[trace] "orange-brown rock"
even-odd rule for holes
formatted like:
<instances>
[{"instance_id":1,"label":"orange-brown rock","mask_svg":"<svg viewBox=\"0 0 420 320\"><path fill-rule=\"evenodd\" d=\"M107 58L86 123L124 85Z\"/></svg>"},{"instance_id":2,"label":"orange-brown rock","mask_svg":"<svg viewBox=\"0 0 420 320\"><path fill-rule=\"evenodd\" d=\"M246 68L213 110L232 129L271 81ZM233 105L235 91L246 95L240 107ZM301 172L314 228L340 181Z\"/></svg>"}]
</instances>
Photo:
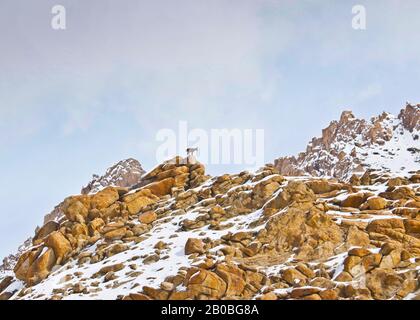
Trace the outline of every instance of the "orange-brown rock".
<instances>
[{"instance_id":1,"label":"orange-brown rock","mask_svg":"<svg viewBox=\"0 0 420 320\"><path fill-rule=\"evenodd\" d=\"M299 298L310 295L319 293L321 290L318 288L310 287L307 287L303 288L295 288L291 291L290 296L290 297L294 299Z\"/></svg>"},{"instance_id":2,"label":"orange-brown rock","mask_svg":"<svg viewBox=\"0 0 420 320\"><path fill-rule=\"evenodd\" d=\"M361 259L361 258L357 256L350 255L346 257L346 258L344 261L344 271L348 272L349 273L353 276L355 276L364 271L364 268L362 271L362 266L360 265Z\"/></svg>"},{"instance_id":3,"label":"orange-brown rock","mask_svg":"<svg viewBox=\"0 0 420 320\"><path fill-rule=\"evenodd\" d=\"M104 234L105 239L109 240L116 239L120 239L124 237L127 231L128 230L124 227L122 227L108 232Z\"/></svg>"},{"instance_id":4,"label":"orange-brown rock","mask_svg":"<svg viewBox=\"0 0 420 320\"><path fill-rule=\"evenodd\" d=\"M141 210L149 205L154 203L159 199L157 196L153 195L151 191L148 189L141 189L141 190L134 193L127 194L123 199L127 206L127 210L128 210L130 214L136 214Z\"/></svg>"},{"instance_id":5,"label":"orange-brown rock","mask_svg":"<svg viewBox=\"0 0 420 320\"><path fill-rule=\"evenodd\" d=\"M92 236L99 232L101 228L105 225L105 222L100 218L94 218L88 225L88 231L91 236Z\"/></svg>"},{"instance_id":6,"label":"orange-brown rock","mask_svg":"<svg viewBox=\"0 0 420 320\"><path fill-rule=\"evenodd\" d=\"M261 300L277 300L277 295L273 292L270 292L266 293L262 295L257 299Z\"/></svg>"},{"instance_id":7,"label":"orange-brown rock","mask_svg":"<svg viewBox=\"0 0 420 320\"><path fill-rule=\"evenodd\" d=\"M282 214L272 217L265 228L259 233L258 238L261 243L270 243L278 252L290 251L296 248L296 257L305 261L313 259L325 258L334 254L334 248L343 242L343 233L339 226L332 220L330 216L319 210L314 207L309 210L302 210L297 207L292 207Z\"/></svg>"},{"instance_id":8,"label":"orange-brown rock","mask_svg":"<svg viewBox=\"0 0 420 320\"><path fill-rule=\"evenodd\" d=\"M157 219L157 214L153 211L148 211L141 214L140 214L139 218L138 218L141 223L145 224L149 224L153 222Z\"/></svg>"},{"instance_id":9,"label":"orange-brown rock","mask_svg":"<svg viewBox=\"0 0 420 320\"><path fill-rule=\"evenodd\" d=\"M244 289L246 284L245 279L245 272L234 265L230 264L218 264L215 269L215 273L223 279L226 284L226 290L225 295L228 297L240 296Z\"/></svg>"},{"instance_id":10,"label":"orange-brown rock","mask_svg":"<svg viewBox=\"0 0 420 320\"><path fill-rule=\"evenodd\" d=\"M143 289L144 294L149 297L156 300L165 300L168 298L169 294L167 291L159 289L151 288L153 287L144 286Z\"/></svg>"},{"instance_id":11,"label":"orange-brown rock","mask_svg":"<svg viewBox=\"0 0 420 320\"><path fill-rule=\"evenodd\" d=\"M186 243L185 245L184 252L187 255L195 253L201 254L205 252L204 248L204 244L202 240L201 239L193 238L189 238Z\"/></svg>"},{"instance_id":12,"label":"orange-brown rock","mask_svg":"<svg viewBox=\"0 0 420 320\"><path fill-rule=\"evenodd\" d=\"M406 219L408 220L404 220L404 225L407 233L420 233L420 220L412 219Z\"/></svg>"},{"instance_id":13,"label":"orange-brown rock","mask_svg":"<svg viewBox=\"0 0 420 320\"><path fill-rule=\"evenodd\" d=\"M127 300L150 300L152 299L148 296L144 294L140 293L132 293L127 296L131 299L124 299Z\"/></svg>"},{"instance_id":14,"label":"orange-brown rock","mask_svg":"<svg viewBox=\"0 0 420 320\"><path fill-rule=\"evenodd\" d=\"M364 203L367 197L366 194L362 193L356 193L348 195L341 203L342 208L343 207L347 207L358 208Z\"/></svg>"},{"instance_id":15,"label":"orange-brown rock","mask_svg":"<svg viewBox=\"0 0 420 320\"><path fill-rule=\"evenodd\" d=\"M349 227L346 239L346 243L350 246L359 246L363 247L369 245L370 243L370 239L368 234L360 229L354 225L353 225Z\"/></svg>"},{"instance_id":16,"label":"orange-brown rock","mask_svg":"<svg viewBox=\"0 0 420 320\"><path fill-rule=\"evenodd\" d=\"M54 251L55 257L57 260L57 264L60 264L65 260L72 249L70 243L62 233L58 231L55 231L48 236L45 241L45 245L53 249Z\"/></svg>"},{"instance_id":17,"label":"orange-brown rock","mask_svg":"<svg viewBox=\"0 0 420 320\"><path fill-rule=\"evenodd\" d=\"M316 198L314 192L306 185L302 182L298 181L290 181L286 187L273 199L267 203L266 207L271 208L281 209L293 203L293 204L302 206L304 203L311 204Z\"/></svg>"},{"instance_id":18,"label":"orange-brown rock","mask_svg":"<svg viewBox=\"0 0 420 320\"><path fill-rule=\"evenodd\" d=\"M37 240L41 240L47 236L54 231L57 231L59 227L59 225L57 222L53 221L49 221L41 227L37 232L34 238L33 239L34 243Z\"/></svg>"},{"instance_id":19,"label":"orange-brown rock","mask_svg":"<svg viewBox=\"0 0 420 320\"><path fill-rule=\"evenodd\" d=\"M63 208L64 215L71 221L84 222L89 212L90 202L90 198L85 195L81 196L73 196L68 198L64 201Z\"/></svg>"},{"instance_id":20,"label":"orange-brown rock","mask_svg":"<svg viewBox=\"0 0 420 320\"><path fill-rule=\"evenodd\" d=\"M113 187L108 187L98 192L91 197L90 204L91 208L102 209L109 207L111 205L119 199L119 196L118 189Z\"/></svg>"},{"instance_id":21,"label":"orange-brown rock","mask_svg":"<svg viewBox=\"0 0 420 320\"><path fill-rule=\"evenodd\" d=\"M377 268L367 274L366 279L366 284L367 288L371 291L372 295L375 299L388 299L394 296L402 287L404 279L392 270L379 269Z\"/></svg>"},{"instance_id":22,"label":"orange-brown rock","mask_svg":"<svg viewBox=\"0 0 420 320\"><path fill-rule=\"evenodd\" d=\"M399 219L394 218L390 219L379 219L371 221L368 225L366 230L369 232L382 233L386 232L386 230L391 229L397 230L403 232L404 232L404 223L402 219Z\"/></svg>"},{"instance_id":23,"label":"orange-brown rock","mask_svg":"<svg viewBox=\"0 0 420 320\"><path fill-rule=\"evenodd\" d=\"M321 194L328 193L332 191L340 189L342 186L338 184L332 183L329 181L325 179L322 179L318 180L311 180L305 183L315 194Z\"/></svg>"},{"instance_id":24,"label":"orange-brown rock","mask_svg":"<svg viewBox=\"0 0 420 320\"><path fill-rule=\"evenodd\" d=\"M151 191L151 193L158 197L166 195L171 193L172 186L173 188L175 184L175 179L171 177L159 181L153 182L143 187L145 189L147 189Z\"/></svg>"},{"instance_id":25,"label":"orange-brown rock","mask_svg":"<svg viewBox=\"0 0 420 320\"><path fill-rule=\"evenodd\" d=\"M72 228L71 232L73 236L77 238L80 236L87 236L88 234L88 227L84 224L79 223L75 223Z\"/></svg>"},{"instance_id":26,"label":"orange-brown rock","mask_svg":"<svg viewBox=\"0 0 420 320\"><path fill-rule=\"evenodd\" d=\"M56 257L52 248L48 248L45 252L40 255L30 266L27 272L25 282L30 286L34 285L38 283L47 277L53 267L56 263Z\"/></svg>"},{"instance_id":27,"label":"orange-brown rock","mask_svg":"<svg viewBox=\"0 0 420 320\"><path fill-rule=\"evenodd\" d=\"M293 286L299 285L304 285L306 282L306 276L297 270L293 268L289 268L285 270L284 270L282 274L282 278L288 283Z\"/></svg>"},{"instance_id":28,"label":"orange-brown rock","mask_svg":"<svg viewBox=\"0 0 420 320\"><path fill-rule=\"evenodd\" d=\"M369 209L372 210L381 210L387 207L387 202L384 198L378 197L369 197L367 200L367 204Z\"/></svg>"},{"instance_id":29,"label":"orange-brown rock","mask_svg":"<svg viewBox=\"0 0 420 320\"><path fill-rule=\"evenodd\" d=\"M392 200L406 199L415 197L415 193L411 187L405 186L399 186L395 187L392 187L390 191L383 192L378 195L380 196L387 199Z\"/></svg>"},{"instance_id":30,"label":"orange-brown rock","mask_svg":"<svg viewBox=\"0 0 420 320\"><path fill-rule=\"evenodd\" d=\"M370 254L371 253L370 250L363 248L354 248L348 251L348 255L354 256L363 257Z\"/></svg>"},{"instance_id":31,"label":"orange-brown rock","mask_svg":"<svg viewBox=\"0 0 420 320\"><path fill-rule=\"evenodd\" d=\"M4 291L10 284L14 282L14 278L11 276L7 276L3 278L0 282L0 293Z\"/></svg>"},{"instance_id":32,"label":"orange-brown rock","mask_svg":"<svg viewBox=\"0 0 420 320\"><path fill-rule=\"evenodd\" d=\"M162 180L168 178L175 177L179 175L184 174L189 172L189 170L187 166L180 166L170 169L166 170L161 172L156 175L157 180Z\"/></svg>"},{"instance_id":33,"label":"orange-brown rock","mask_svg":"<svg viewBox=\"0 0 420 320\"><path fill-rule=\"evenodd\" d=\"M326 289L328 290L324 290L318 293L322 300L337 300L339 297L337 291L333 289Z\"/></svg>"},{"instance_id":34,"label":"orange-brown rock","mask_svg":"<svg viewBox=\"0 0 420 320\"><path fill-rule=\"evenodd\" d=\"M202 269L200 269L190 277L187 288L193 297L197 297L202 294L207 296L210 298L220 299L224 295L226 291L226 283L216 274L210 271Z\"/></svg>"},{"instance_id":35,"label":"orange-brown rock","mask_svg":"<svg viewBox=\"0 0 420 320\"><path fill-rule=\"evenodd\" d=\"M38 247L34 248L23 253L19 258L14 268L14 272L16 277L20 280L26 281L26 276L30 267L32 264L38 257L42 251L42 247L38 246Z\"/></svg>"},{"instance_id":36,"label":"orange-brown rock","mask_svg":"<svg viewBox=\"0 0 420 320\"><path fill-rule=\"evenodd\" d=\"M382 259L382 255L378 253L374 253L363 257L361 263L363 266L366 272L378 267L380 264Z\"/></svg>"}]
</instances>

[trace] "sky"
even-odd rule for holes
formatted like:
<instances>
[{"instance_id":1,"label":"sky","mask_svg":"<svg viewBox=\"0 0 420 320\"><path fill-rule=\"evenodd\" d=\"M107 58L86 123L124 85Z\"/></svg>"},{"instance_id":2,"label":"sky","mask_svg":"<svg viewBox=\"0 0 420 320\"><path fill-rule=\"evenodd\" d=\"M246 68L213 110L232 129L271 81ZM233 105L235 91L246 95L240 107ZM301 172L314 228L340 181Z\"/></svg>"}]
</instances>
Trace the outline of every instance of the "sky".
<instances>
[{"instance_id":1,"label":"sky","mask_svg":"<svg viewBox=\"0 0 420 320\"><path fill-rule=\"evenodd\" d=\"M343 110L352 110L356 116L368 118L384 111L398 113L407 101L416 102L420 100L420 18L420 2L416 0L371 0L367 1L305 0L176 0L118 0L40 0L36 1L2 0L0 4L0 204L0 256L4 256L16 249L42 223L44 215L67 196L78 193L94 173L101 174L115 162L130 157L138 159L147 171L156 165L156 151L161 143L156 138L157 132L165 127L176 131L180 121L186 121L189 128L200 128L207 131L215 128L264 129L264 161L269 162L280 156L295 154L305 149L307 142L332 120L338 118ZM58 3L66 8L66 30L54 30L51 26L51 8ZM352 6L360 4L366 8L366 30L352 29ZM228 164L208 165L207 171L212 175L242 170L244 166Z\"/></svg>"}]
</instances>

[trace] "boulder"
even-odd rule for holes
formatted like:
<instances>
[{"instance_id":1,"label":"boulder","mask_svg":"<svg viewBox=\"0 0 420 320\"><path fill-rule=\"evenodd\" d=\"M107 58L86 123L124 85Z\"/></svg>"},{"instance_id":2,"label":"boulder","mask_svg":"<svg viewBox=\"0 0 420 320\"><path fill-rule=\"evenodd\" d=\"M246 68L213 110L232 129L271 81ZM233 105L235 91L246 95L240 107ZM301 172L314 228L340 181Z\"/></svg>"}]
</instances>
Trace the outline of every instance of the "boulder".
<instances>
[{"instance_id":1,"label":"boulder","mask_svg":"<svg viewBox=\"0 0 420 320\"><path fill-rule=\"evenodd\" d=\"M371 291L372 295L375 299L385 300L394 297L401 288L404 281L405 280L394 271L387 269L381 269L377 268L368 273L366 277L366 284L367 288Z\"/></svg>"},{"instance_id":2,"label":"boulder","mask_svg":"<svg viewBox=\"0 0 420 320\"><path fill-rule=\"evenodd\" d=\"M261 300L277 300L277 295L273 292L270 292L266 293L262 295L257 299Z\"/></svg>"},{"instance_id":3,"label":"boulder","mask_svg":"<svg viewBox=\"0 0 420 320\"><path fill-rule=\"evenodd\" d=\"M122 227L108 232L104 234L105 239L110 240L120 239L124 237L127 231L128 230L124 227Z\"/></svg>"},{"instance_id":4,"label":"boulder","mask_svg":"<svg viewBox=\"0 0 420 320\"><path fill-rule=\"evenodd\" d=\"M289 285L296 286L300 286L305 284L307 279L306 276L297 270L293 268L289 268L285 270L284 270L282 274L282 276L283 280L287 282Z\"/></svg>"},{"instance_id":5,"label":"boulder","mask_svg":"<svg viewBox=\"0 0 420 320\"><path fill-rule=\"evenodd\" d=\"M156 177L157 180L162 180L168 178L173 177L190 172L187 166L180 166L178 167L177 167L163 171L157 174Z\"/></svg>"},{"instance_id":6,"label":"boulder","mask_svg":"<svg viewBox=\"0 0 420 320\"><path fill-rule=\"evenodd\" d=\"M397 187L391 187L389 191L383 192L378 195L389 200L407 199L415 197L415 193L411 187L407 186L399 186Z\"/></svg>"},{"instance_id":7,"label":"boulder","mask_svg":"<svg viewBox=\"0 0 420 320\"><path fill-rule=\"evenodd\" d=\"M33 239L34 243L37 240L41 240L45 238L47 236L54 231L57 231L59 228L59 223L56 222L51 220L52 221L49 221L40 228L37 232Z\"/></svg>"},{"instance_id":8,"label":"boulder","mask_svg":"<svg viewBox=\"0 0 420 320\"><path fill-rule=\"evenodd\" d=\"M348 272L349 273L353 276L356 276L362 272L364 272L364 270L360 264L361 260L361 258L357 256L352 255L348 255L344 261L344 271Z\"/></svg>"},{"instance_id":9,"label":"boulder","mask_svg":"<svg viewBox=\"0 0 420 320\"><path fill-rule=\"evenodd\" d=\"M157 219L157 214L153 211L148 211L141 214L140 215L138 219L142 224L149 224L153 222Z\"/></svg>"},{"instance_id":10,"label":"boulder","mask_svg":"<svg viewBox=\"0 0 420 320\"><path fill-rule=\"evenodd\" d=\"M363 257L370 254L371 253L370 250L363 248L354 248L348 251L348 255L351 256Z\"/></svg>"},{"instance_id":11,"label":"boulder","mask_svg":"<svg viewBox=\"0 0 420 320\"><path fill-rule=\"evenodd\" d=\"M10 286L11 283L14 282L14 278L11 276L7 276L3 278L0 282L0 293L4 291L8 286Z\"/></svg>"},{"instance_id":12,"label":"boulder","mask_svg":"<svg viewBox=\"0 0 420 320\"><path fill-rule=\"evenodd\" d=\"M32 263L27 272L25 282L30 286L37 284L48 276L56 262L56 256L53 249L49 248L44 252Z\"/></svg>"},{"instance_id":13,"label":"boulder","mask_svg":"<svg viewBox=\"0 0 420 320\"><path fill-rule=\"evenodd\" d=\"M172 186L173 188L175 184L175 179L171 177L172 178L167 178L159 181L153 182L143 187L143 189L147 189L150 190L153 195L160 197L171 193Z\"/></svg>"},{"instance_id":14,"label":"boulder","mask_svg":"<svg viewBox=\"0 0 420 320\"><path fill-rule=\"evenodd\" d=\"M113 187L108 187L98 192L92 196L90 202L91 208L102 209L109 207L111 205L116 202L119 198L119 194L118 189L117 189Z\"/></svg>"},{"instance_id":15,"label":"boulder","mask_svg":"<svg viewBox=\"0 0 420 320\"><path fill-rule=\"evenodd\" d=\"M329 215L315 208L309 210L303 210L297 207L292 207L280 215L276 215L270 219L265 228L260 231L256 239L263 243L269 243L279 252L294 251L296 257L305 261L316 259L326 258L334 254L334 248L342 243L343 239L343 233L339 226L335 223Z\"/></svg>"},{"instance_id":16,"label":"boulder","mask_svg":"<svg viewBox=\"0 0 420 320\"><path fill-rule=\"evenodd\" d=\"M348 195L344 200L341 201L341 205L342 207L346 207L359 208L365 201L367 196L363 193L356 193Z\"/></svg>"},{"instance_id":17,"label":"boulder","mask_svg":"<svg viewBox=\"0 0 420 320\"><path fill-rule=\"evenodd\" d=\"M346 239L346 242L349 247L356 246L364 247L370 244L370 240L369 235L365 232L360 230L360 229L353 225L349 227Z\"/></svg>"},{"instance_id":18,"label":"boulder","mask_svg":"<svg viewBox=\"0 0 420 320\"><path fill-rule=\"evenodd\" d=\"M142 190L126 195L123 199L127 206L127 209L130 214L136 214L144 208L151 204L155 203L159 198L157 196L153 195L151 191L148 189L142 189Z\"/></svg>"},{"instance_id":19,"label":"boulder","mask_svg":"<svg viewBox=\"0 0 420 320\"><path fill-rule=\"evenodd\" d=\"M365 271L368 272L375 268L377 268L380 264L382 259L382 255L378 253L375 253L362 257L361 263L364 268Z\"/></svg>"},{"instance_id":20,"label":"boulder","mask_svg":"<svg viewBox=\"0 0 420 320\"><path fill-rule=\"evenodd\" d=\"M225 294L226 290L226 283L218 275L213 272L204 269L200 269L190 277L188 282L187 289L193 297L197 297L202 294L207 296L210 298L219 299Z\"/></svg>"},{"instance_id":21,"label":"boulder","mask_svg":"<svg viewBox=\"0 0 420 320\"><path fill-rule=\"evenodd\" d=\"M228 297L240 296L244 289L246 284L245 279L245 272L234 265L230 264L219 264L216 266L215 273L221 277L226 284L226 290L225 295Z\"/></svg>"},{"instance_id":22,"label":"boulder","mask_svg":"<svg viewBox=\"0 0 420 320\"><path fill-rule=\"evenodd\" d=\"M132 293L128 295L129 299L124 298L123 300L150 300L152 299L148 296L144 294L140 293Z\"/></svg>"},{"instance_id":23,"label":"boulder","mask_svg":"<svg viewBox=\"0 0 420 320\"><path fill-rule=\"evenodd\" d=\"M266 207L270 208L281 209L293 203L301 206L305 203L309 204L315 201L316 197L314 193L307 185L302 182L298 181L290 181L286 187L273 199L267 203Z\"/></svg>"},{"instance_id":24,"label":"boulder","mask_svg":"<svg viewBox=\"0 0 420 320\"><path fill-rule=\"evenodd\" d=\"M332 289L326 289L328 290L324 290L318 293L322 300L338 300L339 297L337 291Z\"/></svg>"},{"instance_id":25,"label":"boulder","mask_svg":"<svg viewBox=\"0 0 420 320\"><path fill-rule=\"evenodd\" d=\"M94 218L88 225L88 231L90 236L94 236L97 232L98 234L100 230L105 224L104 220L100 218Z\"/></svg>"},{"instance_id":26,"label":"boulder","mask_svg":"<svg viewBox=\"0 0 420 320\"><path fill-rule=\"evenodd\" d=\"M57 260L57 264L61 264L67 257L70 252L71 252L72 248L70 243L62 233L58 231L55 231L48 236L45 241L45 245L53 249L54 251L55 257Z\"/></svg>"},{"instance_id":27,"label":"boulder","mask_svg":"<svg viewBox=\"0 0 420 320\"><path fill-rule=\"evenodd\" d=\"M186 255L189 255L195 253L201 254L205 252L204 248L204 244L202 240L200 239L193 238L189 238L186 243L185 246L184 251Z\"/></svg>"},{"instance_id":28,"label":"boulder","mask_svg":"<svg viewBox=\"0 0 420 320\"><path fill-rule=\"evenodd\" d=\"M88 208L90 207L90 200L88 196L74 196L68 198L64 201L63 208L64 215L71 221L75 221L84 222L87 217L89 212Z\"/></svg>"},{"instance_id":29,"label":"boulder","mask_svg":"<svg viewBox=\"0 0 420 320\"><path fill-rule=\"evenodd\" d=\"M88 234L88 227L84 224L79 223L75 223L72 227L72 228L71 232L73 236L77 238L81 236L87 236Z\"/></svg>"},{"instance_id":30,"label":"boulder","mask_svg":"<svg viewBox=\"0 0 420 320\"><path fill-rule=\"evenodd\" d=\"M382 210L386 208L387 204L387 200L381 197L372 196L374 197L368 197L367 202L368 208L371 210Z\"/></svg>"},{"instance_id":31,"label":"boulder","mask_svg":"<svg viewBox=\"0 0 420 320\"><path fill-rule=\"evenodd\" d=\"M305 183L315 194L321 194L328 193L332 191L337 190L341 188L341 185L329 182L328 180L324 179L320 180L311 180Z\"/></svg>"},{"instance_id":32,"label":"boulder","mask_svg":"<svg viewBox=\"0 0 420 320\"><path fill-rule=\"evenodd\" d=\"M408 220L404 220L404 224L406 232L409 233L420 233L420 220L410 219L406 219Z\"/></svg>"},{"instance_id":33,"label":"boulder","mask_svg":"<svg viewBox=\"0 0 420 320\"><path fill-rule=\"evenodd\" d=\"M393 218L391 219L379 219L371 221L368 225L366 229L369 233L373 232L378 233L386 233L386 230L391 229L398 230L402 232L404 232L405 228L404 227L404 223L402 219Z\"/></svg>"},{"instance_id":34,"label":"boulder","mask_svg":"<svg viewBox=\"0 0 420 320\"><path fill-rule=\"evenodd\" d=\"M17 279L24 281L26 280L26 276L30 267L34 261L35 261L42 251L42 247L38 246L38 247L32 249L25 252L21 255L20 256L13 270Z\"/></svg>"},{"instance_id":35,"label":"boulder","mask_svg":"<svg viewBox=\"0 0 420 320\"><path fill-rule=\"evenodd\" d=\"M311 287L306 287L302 288L295 288L291 291L290 296L290 297L294 299L299 298L310 295L319 293L321 290L322 289Z\"/></svg>"}]
</instances>

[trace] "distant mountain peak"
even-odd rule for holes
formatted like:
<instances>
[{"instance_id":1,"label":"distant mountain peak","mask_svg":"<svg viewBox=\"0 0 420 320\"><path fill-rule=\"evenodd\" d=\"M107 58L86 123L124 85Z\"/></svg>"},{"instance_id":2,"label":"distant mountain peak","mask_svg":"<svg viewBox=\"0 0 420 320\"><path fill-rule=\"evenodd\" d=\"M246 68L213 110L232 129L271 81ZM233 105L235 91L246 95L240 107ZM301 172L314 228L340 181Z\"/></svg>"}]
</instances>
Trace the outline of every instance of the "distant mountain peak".
<instances>
[{"instance_id":1,"label":"distant mountain peak","mask_svg":"<svg viewBox=\"0 0 420 320\"><path fill-rule=\"evenodd\" d=\"M138 160L131 158L127 158L129 159L122 160L112 166L106 170L105 174L101 176L94 174L92 179L86 186L82 188L81 192L82 194L95 193L108 186L129 187L133 186L139 182L141 177L145 172Z\"/></svg>"},{"instance_id":2,"label":"distant mountain peak","mask_svg":"<svg viewBox=\"0 0 420 320\"><path fill-rule=\"evenodd\" d=\"M419 146L420 114L420 104L413 104L407 103L406 107L402 109L397 117L386 112L371 118L370 121L356 118L351 111L343 111L338 121L332 121L322 132L321 137L313 138L309 143L305 151L296 156L283 157L275 160L275 166L284 175L298 175L307 174L315 176L330 176L342 179L349 179L352 174L365 171L369 169L377 169L394 174L403 174L414 170L420 166Z\"/></svg>"}]
</instances>

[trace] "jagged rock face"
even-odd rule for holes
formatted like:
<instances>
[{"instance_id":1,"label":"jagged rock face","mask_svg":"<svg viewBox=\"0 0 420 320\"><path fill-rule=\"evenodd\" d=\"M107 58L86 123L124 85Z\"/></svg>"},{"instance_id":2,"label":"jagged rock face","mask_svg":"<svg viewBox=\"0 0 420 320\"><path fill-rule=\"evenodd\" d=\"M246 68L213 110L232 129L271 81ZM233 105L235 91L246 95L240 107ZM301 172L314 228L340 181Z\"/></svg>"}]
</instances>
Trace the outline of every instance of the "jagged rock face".
<instances>
[{"instance_id":1,"label":"jagged rock face","mask_svg":"<svg viewBox=\"0 0 420 320\"><path fill-rule=\"evenodd\" d=\"M13 269L16 264L18 260L20 255L24 252L31 246L32 242L32 237L27 238L22 245L20 245L16 253L8 255L8 256L3 259L2 264L0 267L0 273L3 272L8 271Z\"/></svg>"},{"instance_id":2,"label":"jagged rock face","mask_svg":"<svg viewBox=\"0 0 420 320\"><path fill-rule=\"evenodd\" d=\"M141 165L137 160L131 158L129 159L123 160L109 168L103 176L94 175L92 181L88 183L88 185L82 188L81 193L84 194L95 193L108 186L129 187L133 186L139 182L142 176L145 172Z\"/></svg>"},{"instance_id":3,"label":"jagged rock face","mask_svg":"<svg viewBox=\"0 0 420 320\"><path fill-rule=\"evenodd\" d=\"M141 178L145 171L137 160L131 158L122 160L107 169L105 174L101 176L95 174L92 180L87 185L81 189L81 194L93 194L109 186L124 187L129 188L137 184L141 181ZM52 220L57 220L63 216L63 202L61 202L49 213L44 216L44 224Z\"/></svg>"},{"instance_id":4,"label":"jagged rock face","mask_svg":"<svg viewBox=\"0 0 420 320\"><path fill-rule=\"evenodd\" d=\"M125 187L129 188L139 183L142 176L145 172L140 163L134 159L131 158L120 161L111 167L107 169L105 174L101 176L95 175L92 180L86 186L82 188L81 193L84 194L95 193L109 186ZM16 253L11 254L3 259L3 263L0 267L0 272L3 271L12 270L15 266L21 254L29 247L32 242L32 238L28 238L19 248ZM64 201L59 204L49 213L44 216L44 226L50 221L59 221L64 215Z\"/></svg>"},{"instance_id":5,"label":"jagged rock face","mask_svg":"<svg viewBox=\"0 0 420 320\"><path fill-rule=\"evenodd\" d=\"M401 111L397 118L386 112L370 120L358 119L349 111L343 111L339 121L334 121L326 128L322 130L322 136L318 138L313 138L307 147L306 151L301 153L296 157L285 157L275 160L275 166L282 174L294 176L306 174L314 176L329 176L347 180L355 173L360 173L368 170L381 170L401 174L420 168L420 142L419 138L420 122L420 105L407 104L406 108Z\"/></svg>"},{"instance_id":6,"label":"jagged rock face","mask_svg":"<svg viewBox=\"0 0 420 320\"><path fill-rule=\"evenodd\" d=\"M405 129L409 130L411 132L420 130L420 105L412 105L408 104L405 109L401 110L400 115L399 113L398 117L402 122L403 125Z\"/></svg>"},{"instance_id":7,"label":"jagged rock face","mask_svg":"<svg viewBox=\"0 0 420 320\"><path fill-rule=\"evenodd\" d=\"M60 299L75 298L140 300L157 299L294 299L317 300L344 299L420 299L420 213L419 124L420 105L407 105L397 117L385 113L368 121L358 119L349 111L343 112L339 121L332 122L322 133L322 137L313 139L306 150L297 157L281 158L253 173L226 174L213 178L205 174L205 167L194 159L177 157L161 164L146 174L138 162L132 159L125 160L112 167L101 177L97 176L82 190L82 194L68 197L45 217L45 223L19 250L18 254L9 256L0 270L0 299Z\"/></svg>"},{"instance_id":8,"label":"jagged rock face","mask_svg":"<svg viewBox=\"0 0 420 320\"><path fill-rule=\"evenodd\" d=\"M14 299L62 299L73 298L143 300L158 299L307 299L314 300L345 299L413 299L420 296L420 198L419 175L397 178L365 172L363 179L369 181L368 185L340 183L333 179L322 179L311 177L285 178L272 166L268 165L254 173L244 172L213 177L206 176L204 165L177 157L158 166L145 175L136 188L108 187L94 194L72 196L64 200L62 221L47 224L37 231L32 246L23 253L15 267L13 276L5 277L0 284L3 291L0 297Z\"/></svg>"}]
</instances>

